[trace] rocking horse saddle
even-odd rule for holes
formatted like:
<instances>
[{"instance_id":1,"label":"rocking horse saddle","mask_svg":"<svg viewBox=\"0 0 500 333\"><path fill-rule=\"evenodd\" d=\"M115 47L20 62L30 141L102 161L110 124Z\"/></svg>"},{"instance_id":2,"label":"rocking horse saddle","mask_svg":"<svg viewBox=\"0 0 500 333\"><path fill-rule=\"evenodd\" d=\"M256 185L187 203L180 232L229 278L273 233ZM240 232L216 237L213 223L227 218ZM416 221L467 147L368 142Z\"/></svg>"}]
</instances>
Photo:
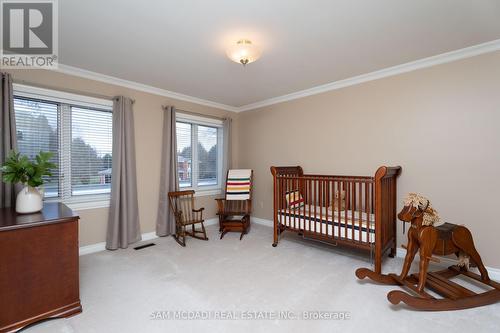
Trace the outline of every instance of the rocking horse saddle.
<instances>
[{"instance_id":1,"label":"rocking horse saddle","mask_svg":"<svg viewBox=\"0 0 500 333\"><path fill-rule=\"evenodd\" d=\"M454 230L457 226L456 224L449 223L445 223L434 228L438 231L439 239L444 240L449 240L452 238L452 234Z\"/></svg>"}]
</instances>

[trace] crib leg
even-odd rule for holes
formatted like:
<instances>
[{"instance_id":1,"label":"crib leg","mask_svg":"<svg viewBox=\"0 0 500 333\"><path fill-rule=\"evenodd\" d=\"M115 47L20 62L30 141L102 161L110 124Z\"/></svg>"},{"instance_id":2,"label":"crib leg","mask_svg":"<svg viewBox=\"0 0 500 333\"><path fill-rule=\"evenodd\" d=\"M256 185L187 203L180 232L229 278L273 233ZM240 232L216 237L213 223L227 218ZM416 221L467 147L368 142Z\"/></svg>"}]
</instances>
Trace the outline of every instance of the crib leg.
<instances>
[{"instance_id":1,"label":"crib leg","mask_svg":"<svg viewBox=\"0 0 500 333\"><path fill-rule=\"evenodd\" d=\"M278 245L278 238L275 234L274 236L273 247L279 246Z\"/></svg>"},{"instance_id":2,"label":"crib leg","mask_svg":"<svg viewBox=\"0 0 500 333\"><path fill-rule=\"evenodd\" d=\"M375 251L374 256L374 270L376 273L381 274L382 270L382 260L381 255L379 251Z\"/></svg>"},{"instance_id":3,"label":"crib leg","mask_svg":"<svg viewBox=\"0 0 500 333\"><path fill-rule=\"evenodd\" d=\"M283 233L285 229L286 228L282 225L278 225L278 224L275 220L274 227L274 235L273 242L272 246L275 247L278 245L279 239L279 235Z\"/></svg>"}]
</instances>

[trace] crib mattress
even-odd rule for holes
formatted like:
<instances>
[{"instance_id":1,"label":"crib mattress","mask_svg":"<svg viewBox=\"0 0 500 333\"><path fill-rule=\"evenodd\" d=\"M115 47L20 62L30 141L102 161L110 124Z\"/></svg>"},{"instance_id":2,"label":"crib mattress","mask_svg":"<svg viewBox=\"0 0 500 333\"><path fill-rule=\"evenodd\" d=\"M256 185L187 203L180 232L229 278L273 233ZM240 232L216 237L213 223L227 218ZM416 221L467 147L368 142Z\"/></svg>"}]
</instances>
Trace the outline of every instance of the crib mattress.
<instances>
[{"instance_id":1,"label":"crib mattress","mask_svg":"<svg viewBox=\"0 0 500 333\"><path fill-rule=\"evenodd\" d=\"M339 217L339 211L333 211L329 208L314 206L306 206L299 209L292 210L284 209L279 212L278 220L281 224L298 229L314 233L365 242L374 242L375 238L375 218L373 214L362 213L342 210Z\"/></svg>"}]
</instances>

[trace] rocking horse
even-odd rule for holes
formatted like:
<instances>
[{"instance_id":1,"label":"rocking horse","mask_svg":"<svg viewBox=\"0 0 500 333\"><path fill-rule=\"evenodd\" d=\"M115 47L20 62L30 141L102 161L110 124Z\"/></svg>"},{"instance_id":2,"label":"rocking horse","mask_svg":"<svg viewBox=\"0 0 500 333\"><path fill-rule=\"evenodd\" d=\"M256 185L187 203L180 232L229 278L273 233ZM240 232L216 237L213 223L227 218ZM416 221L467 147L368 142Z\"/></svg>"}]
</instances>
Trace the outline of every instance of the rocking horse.
<instances>
[{"instance_id":1,"label":"rocking horse","mask_svg":"<svg viewBox=\"0 0 500 333\"><path fill-rule=\"evenodd\" d=\"M404 202L404 207L397 217L402 221L412 223L408 233L408 245L403 247L407 250L401 274L379 274L366 268L361 268L356 271L356 276L360 279L367 277L376 282L388 285L397 285L405 287L412 291L416 296L400 290L395 290L388 293L387 298L393 304L404 303L411 307L421 310L428 310L439 311L464 309L491 304L500 300L500 283L491 280L478 252L475 248L471 233L466 227L448 223L442 223L437 212L432 206L429 200L422 196L411 192ZM457 265L451 266L444 270L433 272L428 272L429 261L440 261L432 256L432 254L442 256L455 254L459 260ZM491 290L478 294L449 279L461 274L482 284L488 286ZM420 260L418 274L409 275L410 268L417 252L419 252ZM444 298L435 298L425 291L425 287L429 288ZM478 268L480 275L469 271L469 262Z\"/></svg>"}]
</instances>

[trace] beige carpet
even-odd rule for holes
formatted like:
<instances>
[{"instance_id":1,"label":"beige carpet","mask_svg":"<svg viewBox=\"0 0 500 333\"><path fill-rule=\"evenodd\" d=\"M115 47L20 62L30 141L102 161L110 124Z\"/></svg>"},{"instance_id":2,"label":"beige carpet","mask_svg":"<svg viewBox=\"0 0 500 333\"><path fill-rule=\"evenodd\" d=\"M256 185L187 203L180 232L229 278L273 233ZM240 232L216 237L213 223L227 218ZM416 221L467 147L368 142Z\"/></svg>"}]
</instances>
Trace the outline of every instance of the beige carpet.
<instances>
[{"instance_id":1,"label":"beige carpet","mask_svg":"<svg viewBox=\"0 0 500 333\"><path fill-rule=\"evenodd\" d=\"M31 333L40 332L216 332L395 332L498 332L500 323L500 304L462 311L437 313L412 311L400 306L394 308L386 299L386 295L392 288L357 281L354 275L355 268L369 265L367 253L355 253L345 249L336 248L305 240L287 233L277 248L271 248L272 229L254 224L250 233L239 242L239 234L227 234L223 240L219 240L216 226L209 226L209 242L189 238L187 248L182 248L170 237L153 240L158 245L138 251L132 249L102 252L81 257L81 296L84 312L71 318L48 321L29 328L25 332ZM386 259L383 271L400 271L401 259ZM304 312L310 315L326 314L333 317L347 314L349 319L303 319ZM210 320L172 319L174 312L185 317L199 316ZM263 315L270 319L252 320ZM274 318L281 313L282 319ZM246 320L231 319L239 317Z\"/></svg>"}]
</instances>

